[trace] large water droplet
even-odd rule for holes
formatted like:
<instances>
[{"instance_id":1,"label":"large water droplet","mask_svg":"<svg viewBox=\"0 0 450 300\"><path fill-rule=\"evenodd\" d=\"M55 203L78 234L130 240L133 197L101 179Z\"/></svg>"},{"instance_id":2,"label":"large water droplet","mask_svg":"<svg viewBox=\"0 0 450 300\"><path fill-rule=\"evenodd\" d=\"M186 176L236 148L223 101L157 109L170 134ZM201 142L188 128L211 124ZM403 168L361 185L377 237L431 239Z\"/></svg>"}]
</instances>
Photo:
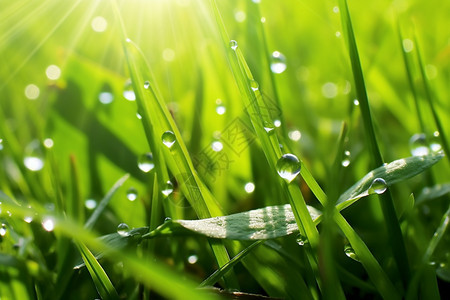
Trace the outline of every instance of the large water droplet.
<instances>
[{"instance_id":1,"label":"large water droplet","mask_svg":"<svg viewBox=\"0 0 450 300\"><path fill-rule=\"evenodd\" d=\"M233 40L231 40L229 44L232 50L236 50L238 46L238 45L237 41Z\"/></svg>"},{"instance_id":2,"label":"large water droplet","mask_svg":"<svg viewBox=\"0 0 450 300\"><path fill-rule=\"evenodd\" d=\"M296 241L298 245L303 246L308 243L308 241L307 237L301 234L298 234L296 238Z\"/></svg>"},{"instance_id":3,"label":"large water droplet","mask_svg":"<svg viewBox=\"0 0 450 300\"><path fill-rule=\"evenodd\" d=\"M426 135L423 133L417 133L419 134L415 134L410 138L409 143L411 154L414 156L421 156L428 155L430 151L429 150L426 138Z\"/></svg>"},{"instance_id":4,"label":"large water droplet","mask_svg":"<svg viewBox=\"0 0 450 300\"><path fill-rule=\"evenodd\" d=\"M136 200L138 196L138 192L134 187L130 187L126 192L126 196L129 201L134 201Z\"/></svg>"},{"instance_id":5,"label":"large water droplet","mask_svg":"<svg viewBox=\"0 0 450 300\"><path fill-rule=\"evenodd\" d=\"M130 79L129 79L125 82L124 86L123 93L124 98L130 101L134 101L136 100L136 96L132 86L132 83Z\"/></svg>"},{"instance_id":6,"label":"large water droplet","mask_svg":"<svg viewBox=\"0 0 450 300\"><path fill-rule=\"evenodd\" d=\"M23 161L26 168L32 171L37 171L41 170L44 166L44 162L42 148L40 143L38 140L34 140L25 148L25 152L26 156L25 156Z\"/></svg>"},{"instance_id":7,"label":"large water droplet","mask_svg":"<svg viewBox=\"0 0 450 300\"><path fill-rule=\"evenodd\" d=\"M274 51L272 54L270 67L272 72L278 74L283 73L286 69L286 59L284 55L278 51Z\"/></svg>"},{"instance_id":8,"label":"large water droplet","mask_svg":"<svg viewBox=\"0 0 450 300\"><path fill-rule=\"evenodd\" d=\"M154 167L154 163L152 153L144 153L146 154L142 154L138 159L138 166L140 170L146 173L151 171Z\"/></svg>"},{"instance_id":9,"label":"large water droplet","mask_svg":"<svg viewBox=\"0 0 450 300\"><path fill-rule=\"evenodd\" d=\"M250 193L254 192L255 188L255 184L253 182L249 182L245 184L244 188L247 193Z\"/></svg>"},{"instance_id":10,"label":"large water droplet","mask_svg":"<svg viewBox=\"0 0 450 300\"><path fill-rule=\"evenodd\" d=\"M117 232L120 236L125 237L129 236L129 232L130 230L129 226L125 223L120 223L117 227Z\"/></svg>"},{"instance_id":11,"label":"large water droplet","mask_svg":"<svg viewBox=\"0 0 450 300\"><path fill-rule=\"evenodd\" d=\"M99 102L103 104L108 104L112 103L114 99L114 95L110 92L101 92L100 94L99 92L98 98Z\"/></svg>"},{"instance_id":12,"label":"large water droplet","mask_svg":"<svg viewBox=\"0 0 450 300\"><path fill-rule=\"evenodd\" d=\"M163 195L168 196L172 193L174 188L172 183L171 181L167 181L167 183L165 185L163 190L161 191Z\"/></svg>"},{"instance_id":13,"label":"large water droplet","mask_svg":"<svg viewBox=\"0 0 450 300\"><path fill-rule=\"evenodd\" d=\"M250 83L251 88L253 91L257 91L259 89L259 85L257 81L255 80L251 80Z\"/></svg>"},{"instance_id":14,"label":"large water droplet","mask_svg":"<svg viewBox=\"0 0 450 300\"><path fill-rule=\"evenodd\" d=\"M264 121L263 124L264 129L268 134L269 132L269 134L274 132L275 126L272 122L266 121Z\"/></svg>"},{"instance_id":15,"label":"large water droplet","mask_svg":"<svg viewBox=\"0 0 450 300\"><path fill-rule=\"evenodd\" d=\"M344 251L347 256L352 259L359 262L359 259L357 255L354 250L350 244L348 244L344 247Z\"/></svg>"},{"instance_id":16,"label":"large water droplet","mask_svg":"<svg viewBox=\"0 0 450 300\"><path fill-rule=\"evenodd\" d=\"M97 201L94 199L87 199L85 202L85 206L88 210L92 210L96 208L97 206Z\"/></svg>"},{"instance_id":17,"label":"large water droplet","mask_svg":"<svg viewBox=\"0 0 450 300\"><path fill-rule=\"evenodd\" d=\"M371 194L375 193L377 194L381 194L385 192L387 188L387 186L386 181L382 178L375 178L372 182L369 188L368 193Z\"/></svg>"},{"instance_id":18,"label":"large water droplet","mask_svg":"<svg viewBox=\"0 0 450 300\"><path fill-rule=\"evenodd\" d=\"M175 144L176 140L175 134L171 131L167 131L162 134L162 141L164 145L170 149Z\"/></svg>"},{"instance_id":19,"label":"large water droplet","mask_svg":"<svg viewBox=\"0 0 450 300\"><path fill-rule=\"evenodd\" d=\"M0 236L4 237L6 235L7 231L6 225L4 224L2 224L0 228Z\"/></svg>"},{"instance_id":20,"label":"large water droplet","mask_svg":"<svg viewBox=\"0 0 450 300\"><path fill-rule=\"evenodd\" d=\"M145 81L144 83L144 87L145 89L149 89L150 85L150 82L149 81Z\"/></svg>"},{"instance_id":21,"label":"large water droplet","mask_svg":"<svg viewBox=\"0 0 450 300\"><path fill-rule=\"evenodd\" d=\"M275 127L279 128L281 125L281 121L277 119L276 120L275 119L273 123Z\"/></svg>"},{"instance_id":22,"label":"large water droplet","mask_svg":"<svg viewBox=\"0 0 450 300\"><path fill-rule=\"evenodd\" d=\"M301 168L301 163L297 157L295 155L291 154L284 154L278 161L276 166L279 176L286 180L289 183L293 181L297 176L300 172Z\"/></svg>"},{"instance_id":23,"label":"large water droplet","mask_svg":"<svg viewBox=\"0 0 450 300\"><path fill-rule=\"evenodd\" d=\"M54 219L50 217L46 217L42 222L42 225L45 230L49 232L53 231L55 226Z\"/></svg>"}]
</instances>

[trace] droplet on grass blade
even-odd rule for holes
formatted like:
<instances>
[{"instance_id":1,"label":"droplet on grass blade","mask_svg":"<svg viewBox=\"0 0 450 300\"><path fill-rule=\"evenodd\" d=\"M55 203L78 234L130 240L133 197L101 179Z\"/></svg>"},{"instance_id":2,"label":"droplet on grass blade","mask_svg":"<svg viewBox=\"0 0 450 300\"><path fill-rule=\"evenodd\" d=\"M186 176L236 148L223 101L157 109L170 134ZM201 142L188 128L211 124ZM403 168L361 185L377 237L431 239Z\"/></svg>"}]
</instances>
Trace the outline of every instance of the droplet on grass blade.
<instances>
[{"instance_id":1,"label":"droplet on grass blade","mask_svg":"<svg viewBox=\"0 0 450 300\"><path fill-rule=\"evenodd\" d=\"M0 228L0 236L2 236L2 237L6 235L7 231L6 225L4 224L2 224Z\"/></svg>"},{"instance_id":2,"label":"droplet on grass blade","mask_svg":"<svg viewBox=\"0 0 450 300\"><path fill-rule=\"evenodd\" d=\"M360 261L357 255L354 250L350 244L348 244L344 247L344 251L346 255L347 256L352 259L358 262Z\"/></svg>"},{"instance_id":3,"label":"droplet on grass blade","mask_svg":"<svg viewBox=\"0 0 450 300\"><path fill-rule=\"evenodd\" d=\"M255 184L253 182L249 182L245 184L244 188L247 193L252 193L255 189Z\"/></svg>"},{"instance_id":4,"label":"droplet on grass blade","mask_svg":"<svg viewBox=\"0 0 450 300\"><path fill-rule=\"evenodd\" d=\"M175 144L176 140L175 134L171 131L167 131L163 133L161 138L164 145L170 149L171 149L174 144Z\"/></svg>"},{"instance_id":5,"label":"droplet on grass blade","mask_svg":"<svg viewBox=\"0 0 450 300\"><path fill-rule=\"evenodd\" d=\"M276 74L280 74L284 72L286 69L287 68L286 63L286 59L284 55L278 51L274 51L272 54L271 59L271 63L270 67L272 72Z\"/></svg>"},{"instance_id":6,"label":"droplet on grass blade","mask_svg":"<svg viewBox=\"0 0 450 300\"><path fill-rule=\"evenodd\" d=\"M130 201L134 201L136 200L138 196L138 191L133 187L131 187L127 190L126 195L127 199Z\"/></svg>"},{"instance_id":7,"label":"droplet on grass blade","mask_svg":"<svg viewBox=\"0 0 450 300\"><path fill-rule=\"evenodd\" d=\"M272 122L266 121L264 121L263 124L264 130L268 133L273 133L275 128L275 126Z\"/></svg>"},{"instance_id":8,"label":"droplet on grass blade","mask_svg":"<svg viewBox=\"0 0 450 300\"><path fill-rule=\"evenodd\" d=\"M37 171L41 170L44 166L44 160L43 155L42 148L39 141L37 140L33 140L33 141L29 143L27 147L25 148L25 152L26 156L24 158L23 162L26 168L30 170L31 171Z\"/></svg>"},{"instance_id":9,"label":"droplet on grass blade","mask_svg":"<svg viewBox=\"0 0 450 300\"><path fill-rule=\"evenodd\" d=\"M308 243L308 241L307 237L300 234L298 234L296 238L296 241L299 246L303 246Z\"/></svg>"},{"instance_id":10,"label":"droplet on grass blade","mask_svg":"<svg viewBox=\"0 0 450 300\"><path fill-rule=\"evenodd\" d=\"M165 195L167 197L172 193L174 188L173 189L173 185L171 181L167 181L165 185L163 190L161 191L163 195Z\"/></svg>"},{"instance_id":11,"label":"droplet on grass blade","mask_svg":"<svg viewBox=\"0 0 450 300\"><path fill-rule=\"evenodd\" d=\"M238 45L237 41L233 40L231 40L229 44L232 50L236 50L238 46Z\"/></svg>"},{"instance_id":12,"label":"droplet on grass blade","mask_svg":"<svg viewBox=\"0 0 450 300\"><path fill-rule=\"evenodd\" d=\"M55 223L54 222L53 218L49 217L47 217L43 219L42 224L43 228L47 231L50 232L54 230Z\"/></svg>"},{"instance_id":13,"label":"droplet on grass blade","mask_svg":"<svg viewBox=\"0 0 450 300\"><path fill-rule=\"evenodd\" d=\"M125 237L129 236L129 232L130 230L129 226L125 223L120 223L117 227L117 233L123 237Z\"/></svg>"},{"instance_id":14,"label":"droplet on grass blade","mask_svg":"<svg viewBox=\"0 0 450 300\"><path fill-rule=\"evenodd\" d=\"M278 161L276 166L279 176L286 180L289 183L293 181L297 176L300 172L301 168L301 163L297 157L295 155L291 154L284 154Z\"/></svg>"},{"instance_id":15,"label":"droplet on grass blade","mask_svg":"<svg viewBox=\"0 0 450 300\"><path fill-rule=\"evenodd\" d=\"M386 181L382 178L375 178L370 186L368 191L370 195L371 194L375 193L377 194L381 194L385 192L387 188L387 186Z\"/></svg>"},{"instance_id":16,"label":"droplet on grass blade","mask_svg":"<svg viewBox=\"0 0 450 300\"><path fill-rule=\"evenodd\" d=\"M150 172L154 167L154 164L153 157L152 153L148 152L148 153L143 154L139 157L138 162L138 166L140 170L146 173Z\"/></svg>"},{"instance_id":17,"label":"droplet on grass blade","mask_svg":"<svg viewBox=\"0 0 450 300\"><path fill-rule=\"evenodd\" d=\"M97 206L97 201L93 199L87 199L85 202L85 206L88 210L92 210L96 208Z\"/></svg>"},{"instance_id":18,"label":"droplet on grass blade","mask_svg":"<svg viewBox=\"0 0 450 300\"><path fill-rule=\"evenodd\" d=\"M430 151L427 144L426 135L423 133L417 133L419 134L415 134L410 138L409 143L411 154L414 156L423 156L428 155Z\"/></svg>"},{"instance_id":19,"label":"droplet on grass blade","mask_svg":"<svg viewBox=\"0 0 450 300\"><path fill-rule=\"evenodd\" d=\"M125 82L124 86L123 93L124 98L129 101L134 101L136 100L136 96L132 86L132 83L130 79L129 79Z\"/></svg>"},{"instance_id":20,"label":"droplet on grass blade","mask_svg":"<svg viewBox=\"0 0 450 300\"><path fill-rule=\"evenodd\" d=\"M253 91L257 91L259 88L259 83L255 80L251 80L250 83L251 88Z\"/></svg>"},{"instance_id":21,"label":"droplet on grass blade","mask_svg":"<svg viewBox=\"0 0 450 300\"><path fill-rule=\"evenodd\" d=\"M145 81L144 84L144 88L147 89L150 87L150 82L149 81Z\"/></svg>"}]
</instances>

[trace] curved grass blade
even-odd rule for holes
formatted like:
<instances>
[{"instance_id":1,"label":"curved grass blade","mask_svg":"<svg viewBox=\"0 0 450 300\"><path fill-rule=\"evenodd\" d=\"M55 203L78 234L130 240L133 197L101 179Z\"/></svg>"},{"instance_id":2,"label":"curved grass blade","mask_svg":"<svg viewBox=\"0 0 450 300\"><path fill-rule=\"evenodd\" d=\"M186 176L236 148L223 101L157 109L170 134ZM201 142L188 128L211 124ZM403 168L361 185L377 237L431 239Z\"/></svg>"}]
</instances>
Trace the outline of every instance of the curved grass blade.
<instances>
[{"instance_id":1,"label":"curved grass blade","mask_svg":"<svg viewBox=\"0 0 450 300\"><path fill-rule=\"evenodd\" d=\"M98 292L102 299L120 299L118 294L106 273L93 255L89 250L84 244L79 242L77 246L80 252L90 274Z\"/></svg>"},{"instance_id":2,"label":"curved grass blade","mask_svg":"<svg viewBox=\"0 0 450 300\"><path fill-rule=\"evenodd\" d=\"M449 193L450 193L450 183L446 183L444 184L438 184L432 187L425 187L416 199L416 201L415 206L420 205L426 202L443 196Z\"/></svg>"}]
</instances>

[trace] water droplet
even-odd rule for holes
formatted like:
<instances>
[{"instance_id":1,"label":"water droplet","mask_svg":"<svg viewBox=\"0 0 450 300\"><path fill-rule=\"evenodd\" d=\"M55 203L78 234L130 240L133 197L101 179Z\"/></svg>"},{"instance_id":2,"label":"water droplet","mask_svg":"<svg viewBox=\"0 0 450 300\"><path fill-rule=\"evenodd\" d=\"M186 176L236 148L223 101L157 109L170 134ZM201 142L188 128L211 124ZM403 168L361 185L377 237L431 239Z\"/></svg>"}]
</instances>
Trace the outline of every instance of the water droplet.
<instances>
[{"instance_id":1,"label":"water droplet","mask_svg":"<svg viewBox=\"0 0 450 300\"><path fill-rule=\"evenodd\" d=\"M189 256L188 256L187 260L189 264L193 264L197 263L198 259L198 256L194 254L193 254Z\"/></svg>"},{"instance_id":2,"label":"water droplet","mask_svg":"<svg viewBox=\"0 0 450 300\"><path fill-rule=\"evenodd\" d=\"M413 50L414 46L414 44L412 40L410 39L404 39L402 42L403 46L403 50L406 52L411 52Z\"/></svg>"},{"instance_id":3,"label":"water droplet","mask_svg":"<svg viewBox=\"0 0 450 300\"><path fill-rule=\"evenodd\" d=\"M26 86L24 91L26 98L28 98L30 100L35 100L39 97L40 93L40 91L39 87L34 84L30 84Z\"/></svg>"},{"instance_id":4,"label":"water droplet","mask_svg":"<svg viewBox=\"0 0 450 300\"><path fill-rule=\"evenodd\" d=\"M252 0L253 3L260 3L261 0Z\"/></svg>"},{"instance_id":5,"label":"water droplet","mask_svg":"<svg viewBox=\"0 0 450 300\"><path fill-rule=\"evenodd\" d=\"M266 18L265 17L261 17L260 21L262 22L260 23L265 23L266 22Z\"/></svg>"},{"instance_id":6,"label":"water droplet","mask_svg":"<svg viewBox=\"0 0 450 300\"><path fill-rule=\"evenodd\" d=\"M410 138L409 143L411 154L414 156L422 156L427 155L429 154L429 150L428 145L426 139L426 135L423 133L417 133L419 134L415 134Z\"/></svg>"},{"instance_id":7,"label":"water droplet","mask_svg":"<svg viewBox=\"0 0 450 300\"><path fill-rule=\"evenodd\" d=\"M140 170L146 173L150 172L154 167L154 165L152 153L148 152L141 155L138 160L138 166Z\"/></svg>"},{"instance_id":8,"label":"water droplet","mask_svg":"<svg viewBox=\"0 0 450 300\"><path fill-rule=\"evenodd\" d=\"M133 88L132 83L130 79L129 79L125 82L124 86L123 93L124 98L130 101L134 101L136 100L136 96L134 91Z\"/></svg>"},{"instance_id":9,"label":"water droplet","mask_svg":"<svg viewBox=\"0 0 450 300\"><path fill-rule=\"evenodd\" d=\"M3 150L3 146L4 148L3 143L3 139L0 138L0 151Z\"/></svg>"},{"instance_id":10,"label":"water droplet","mask_svg":"<svg viewBox=\"0 0 450 300\"><path fill-rule=\"evenodd\" d=\"M301 138L301 132L298 130L293 130L288 133L288 137L293 141L299 141Z\"/></svg>"},{"instance_id":11,"label":"water droplet","mask_svg":"<svg viewBox=\"0 0 450 300\"><path fill-rule=\"evenodd\" d=\"M88 210L92 210L96 208L97 206L97 201L94 199L87 199L85 202L85 206Z\"/></svg>"},{"instance_id":12,"label":"water droplet","mask_svg":"<svg viewBox=\"0 0 450 300\"><path fill-rule=\"evenodd\" d=\"M284 55L278 51L274 51L271 56L271 62L270 67L272 72L276 74L278 74L283 73L286 69L287 68L286 63L286 59Z\"/></svg>"},{"instance_id":13,"label":"water droplet","mask_svg":"<svg viewBox=\"0 0 450 300\"><path fill-rule=\"evenodd\" d=\"M33 217L31 216L26 216L25 215L24 220L26 223L31 223L33 221Z\"/></svg>"},{"instance_id":14,"label":"water droplet","mask_svg":"<svg viewBox=\"0 0 450 300\"><path fill-rule=\"evenodd\" d=\"M216 112L218 115L222 115L225 114L226 110L226 107L222 105L217 105L216 108Z\"/></svg>"},{"instance_id":15,"label":"water droplet","mask_svg":"<svg viewBox=\"0 0 450 300\"><path fill-rule=\"evenodd\" d=\"M54 145L54 141L50 138L46 138L43 143L44 147L48 149L51 149Z\"/></svg>"},{"instance_id":16,"label":"water droplet","mask_svg":"<svg viewBox=\"0 0 450 300\"><path fill-rule=\"evenodd\" d=\"M44 166L44 162L42 149L39 141L37 140L33 140L25 149L25 153L26 155L23 160L25 167L31 171L37 171L41 170Z\"/></svg>"},{"instance_id":17,"label":"water droplet","mask_svg":"<svg viewBox=\"0 0 450 300\"><path fill-rule=\"evenodd\" d=\"M126 196L129 201L134 201L136 200L138 196L138 192L134 187L130 187L126 192Z\"/></svg>"},{"instance_id":18,"label":"water droplet","mask_svg":"<svg viewBox=\"0 0 450 300\"><path fill-rule=\"evenodd\" d=\"M7 231L6 225L4 224L2 224L0 228L0 236L2 236L2 237L6 235Z\"/></svg>"},{"instance_id":19,"label":"water droplet","mask_svg":"<svg viewBox=\"0 0 450 300\"><path fill-rule=\"evenodd\" d=\"M164 220L165 224L167 222L171 222L172 220L172 218L168 217L167 216Z\"/></svg>"},{"instance_id":20,"label":"water droplet","mask_svg":"<svg viewBox=\"0 0 450 300\"><path fill-rule=\"evenodd\" d=\"M341 38L341 32L340 31L336 31L335 36L339 38L340 36Z\"/></svg>"},{"instance_id":21,"label":"water droplet","mask_svg":"<svg viewBox=\"0 0 450 300\"><path fill-rule=\"evenodd\" d=\"M350 244L348 244L344 247L344 251L347 256L352 259L359 262L359 259L354 250Z\"/></svg>"},{"instance_id":22,"label":"water droplet","mask_svg":"<svg viewBox=\"0 0 450 300\"><path fill-rule=\"evenodd\" d=\"M219 152L223 149L223 144L219 141L215 141L211 144L211 148L214 150L212 151Z\"/></svg>"},{"instance_id":23,"label":"water droplet","mask_svg":"<svg viewBox=\"0 0 450 300\"><path fill-rule=\"evenodd\" d=\"M47 67L45 72L48 79L53 80L58 80L61 75L61 70L58 66L54 65L51 65Z\"/></svg>"},{"instance_id":24,"label":"water droplet","mask_svg":"<svg viewBox=\"0 0 450 300\"><path fill-rule=\"evenodd\" d=\"M120 236L125 237L129 236L129 232L130 230L129 226L125 223L120 223L117 227L117 232Z\"/></svg>"},{"instance_id":25,"label":"water droplet","mask_svg":"<svg viewBox=\"0 0 450 300\"><path fill-rule=\"evenodd\" d=\"M170 149L175 144L176 140L175 134L171 131L167 131L162 134L162 141L164 145Z\"/></svg>"},{"instance_id":26,"label":"water droplet","mask_svg":"<svg viewBox=\"0 0 450 300\"><path fill-rule=\"evenodd\" d=\"M231 48L231 49L235 51L237 49L238 45L237 41L233 40L231 40L229 44Z\"/></svg>"},{"instance_id":27,"label":"water droplet","mask_svg":"<svg viewBox=\"0 0 450 300\"><path fill-rule=\"evenodd\" d=\"M247 193L250 193L254 192L255 188L255 184L253 182L249 182L245 184L244 188Z\"/></svg>"},{"instance_id":28,"label":"water droplet","mask_svg":"<svg viewBox=\"0 0 450 300\"><path fill-rule=\"evenodd\" d=\"M142 118L142 117L139 113L138 111L136 114L136 116L140 121Z\"/></svg>"},{"instance_id":29,"label":"water droplet","mask_svg":"<svg viewBox=\"0 0 450 300\"><path fill-rule=\"evenodd\" d=\"M273 133L275 128L275 126L272 122L266 121L264 121L263 124L264 130L268 133Z\"/></svg>"},{"instance_id":30,"label":"water droplet","mask_svg":"<svg viewBox=\"0 0 450 300\"><path fill-rule=\"evenodd\" d=\"M251 80L250 83L251 88L253 91L257 91L259 89L259 85L257 81L255 80Z\"/></svg>"},{"instance_id":31,"label":"water droplet","mask_svg":"<svg viewBox=\"0 0 450 300\"><path fill-rule=\"evenodd\" d=\"M114 99L114 95L110 92L101 92L100 94L99 92L98 98L99 102L103 104L108 104L112 103Z\"/></svg>"},{"instance_id":32,"label":"water droplet","mask_svg":"<svg viewBox=\"0 0 450 300\"><path fill-rule=\"evenodd\" d=\"M55 226L54 219L50 217L46 217L42 222L42 225L45 230L49 232L53 231Z\"/></svg>"},{"instance_id":33,"label":"water droplet","mask_svg":"<svg viewBox=\"0 0 450 300\"><path fill-rule=\"evenodd\" d=\"M150 87L150 82L149 81L145 81L144 84L144 88L147 89Z\"/></svg>"},{"instance_id":34,"label":"water droplet","mask_svg":"<svg viewBox=\"0 0 450 300\"><path fill-rule=\"evenodd\" d=\"M168 196L172 193L174 188L172 183L171 181L167 181L167 183L165 185L163 190L161 191L163 195Z\"/></svg>"},{"instance_id":35,"label":"water droplet","mask_svg":"<svg viewBox=\"0 0 450 300\"><path fill-rule=\"evenodd\" d=\"M335 14L339 13L339 7L338 6L334 6L333 9L333 13L337 13Z\"/></svg>"},{"instance_id":36,"label":"water droplet","mask_svg":"<svg viewBox=\"0 0 450 300\"><path fill-rule=\"evenodd\" d=\"M349 152L348 150L344 152L344 157L341 164L344 167L348 167L350 164L350 150Z\"/></svg>"},{"instance_id":37,"label":"water droplet","mask_svg":"<svg viewBox=\"0 0 450 300\"><path fill-rule=\"evenodd\" d=\"M375 178L372 182L369 188L368 193L371 194L375 193L377 194L381 194L385 192L387 188L387 186L386 181L382 178Z\"/></svg>"},{"instance_id":38,"label":"water droplet","mask_svg":"<svg viewBox=\"0 0 450 300\"><path fill-rule=\"evenodd\" d=\"M240 23L244 22L246 19L246 13L243 11L237 11L234 16L236 21Z\"/></svg>"},{"instance_id":39,"label":"water droplet","mask_svg":"<svg viewBox=\"0 0 450 300\"><path fill-rule=\"evenodd\" d=\"M303 234L298 234L296 238L296 241L298 245L303 246L309 242L306 236L302 235Z\"/></svg>"},{"instance_id":40,"label":"water droplet","mask_svg":"<svg viewBox=\"0 0 450 300\"><path fill-rule=\"evenodd\" d=\"M432 153L437 153L441 151L442 150L442 146L440 143L440 133L437 131L436 130L433 134L432 139L431 137L430 149Z\"/></svg>"},{"instance_id":41,"label":"water droplet","mask_svg":"<svg viewBox=\"0 0 450 300\"><path fill-rule=\"evenodd\" d=\"M281 125L281 121L277 119L275 121L274 119L274 123L273 121L275 127L279 128Z\"/></svg>"},{"instance_id":42,"label":"water droplet","mask_svg":"<svg viewBox=\"0 0 450 300\"><path fill-rule=\"evenodd\" d=\"M356 99L354 99L353 103L356 107L357 106L359 105L359 101Z\"/></svg>"},{"instance_id":43,"label":"water droplet","mask_svg":"<svg viewBox=\"0 0 450 300\"><path fill-rule=\"evenodd\" d=\"M301 163L297 157L295 155L291 154L284 154L278 161L276 166L279 176L286 180L289 183L293 181L297 176L300 172L301 168Z\"/></svg>"}]
</instances>

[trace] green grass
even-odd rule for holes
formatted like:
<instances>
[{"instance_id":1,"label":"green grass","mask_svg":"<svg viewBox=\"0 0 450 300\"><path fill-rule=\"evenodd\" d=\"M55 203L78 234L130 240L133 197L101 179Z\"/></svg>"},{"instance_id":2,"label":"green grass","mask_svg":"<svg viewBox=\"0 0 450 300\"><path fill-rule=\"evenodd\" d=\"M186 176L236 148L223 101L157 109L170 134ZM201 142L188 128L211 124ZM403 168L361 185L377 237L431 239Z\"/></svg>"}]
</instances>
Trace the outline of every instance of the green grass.
<instances>
[{"instance_id":1,"label":"green grass","mask_svg":"<svg viewBox=\"0 0 450 300\"><path fill-rule=\"evenodd\" d=\"M450 267L448 223L450 174L448 133L450 45L445 31L450 5L436 0L425 2L416 0L367 2L349 1L227 1L219 0L121 1L19 1L0 3L0 223L0 299L210 299L238 292L288 299L350 299L354 298L421 299L448 298ZM411 156L412 136L420 138L423 157ZM147 153L152 153L148 173L138 167L138 159ZM130 79L134 102L124 99L124 86ZM287 168L298 174L286 180L278 174ZM279 162L286 153L299 162Z\"/></svg>"}]
</instances>

